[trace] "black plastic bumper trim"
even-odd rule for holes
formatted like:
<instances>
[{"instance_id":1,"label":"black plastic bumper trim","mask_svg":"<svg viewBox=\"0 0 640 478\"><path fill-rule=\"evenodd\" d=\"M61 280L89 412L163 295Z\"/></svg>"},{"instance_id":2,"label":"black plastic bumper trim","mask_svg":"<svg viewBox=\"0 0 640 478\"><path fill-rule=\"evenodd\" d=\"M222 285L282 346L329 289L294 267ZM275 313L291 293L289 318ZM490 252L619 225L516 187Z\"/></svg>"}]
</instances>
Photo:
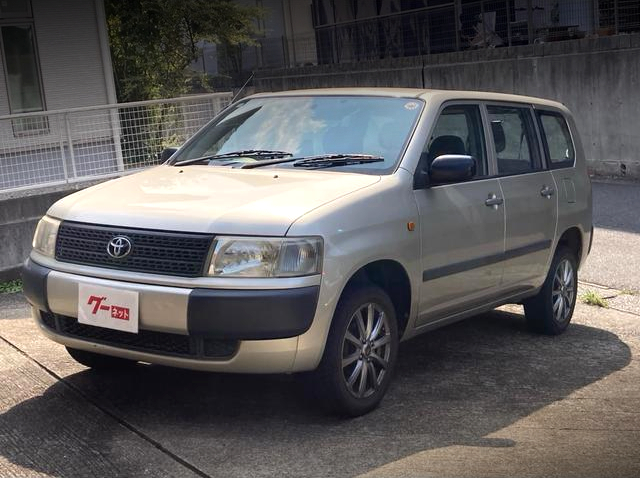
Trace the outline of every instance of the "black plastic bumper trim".
<instances>
[{"instance_id":1,"label":"black plastic bumper trim","mask_svg":"<svg viewBox=\"0 0 640 478\"><path fill-rule=\"evenodd\" d=\"M47 276L51 270L34 262L29 257L23 264L22 273L23 293L30 304L41 310L49 312L47 296Z\"/></svg>"},{"instance_id":2,"label":"black plastic bumper trim","mask_svg":"<svg viewBox=\"0 0 640 478\"><path fill-rule=\"evenodd\" d=\"M125 332L78 323L76 318L40 311L40 323L56 334L92 343L106 345L112 347L156 355L178 357L200 360L227 360L237 352L239 341L215 339L192 335L191 336L140 329L137 335Z\"/></svg>"},{"instance_id":3,"label":"black plastic bumper trim","mask_svg":"<svg viewBox=\"0 0 640 478\"><path fill-rule=\"evenodd\" d=\"M287 338L303 334L310 328L315 314L320 286L312 286L300 288L269 290L242 290L194 289L189 295L187 318L189 334L196 334L223 339L252 340Z\"/></svg>"}]
</instances>

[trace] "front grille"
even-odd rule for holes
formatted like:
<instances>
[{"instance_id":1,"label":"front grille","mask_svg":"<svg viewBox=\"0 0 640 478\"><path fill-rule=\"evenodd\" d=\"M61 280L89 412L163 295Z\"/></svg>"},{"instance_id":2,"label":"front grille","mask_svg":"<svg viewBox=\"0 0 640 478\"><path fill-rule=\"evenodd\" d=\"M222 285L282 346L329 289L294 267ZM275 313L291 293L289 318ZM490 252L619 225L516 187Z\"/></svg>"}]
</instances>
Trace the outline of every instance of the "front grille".
<instances>
[{"instance_id":1,"label":"front grille","mask_svg":"<svg viewBox=\"0 0 640 478\"><path fill-rule=\"evenodd\" d=\"M156 354L196 359L216 359L232 357L238 348L238 340L229 340L215 339L199 336L189 336L169 333L141 330L136 334L82 324L74 318L45 312L41 312L40 317L43 325L59 334L92 342L132 350Z\"/></svg>"},{"instance_id":2,"label":"front grille","mask_svg":"<svg viewBox=\"0 0 640 478\"><path fill-rule=\"evenodd\" d=\"M140 229L123 228L68 222L63 222L59 227L56 245L56 259L60 261L131 271L188 277L203 276L206 259L214 236L206 234L170 232ZM112 258L107 251L108 244L115 236L125 236L132 243L131 252L125 258Z\"/></svg>"}]
</instances>

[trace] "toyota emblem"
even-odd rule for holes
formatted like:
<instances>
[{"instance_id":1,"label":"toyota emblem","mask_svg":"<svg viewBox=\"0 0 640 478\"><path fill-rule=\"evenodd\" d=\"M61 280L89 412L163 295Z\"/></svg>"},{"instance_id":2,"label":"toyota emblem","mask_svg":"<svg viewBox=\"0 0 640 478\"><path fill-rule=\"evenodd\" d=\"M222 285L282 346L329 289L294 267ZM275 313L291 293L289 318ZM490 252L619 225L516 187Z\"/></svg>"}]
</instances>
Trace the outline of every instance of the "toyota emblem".
<instances>
[{"instance_id":1,"label":"toyota emblem","mask_svg":"<svg viewBox=\"0 0 640 478\"><path fill-rule=\"evenodd\" d=\"M132 244L129 238L122 236L116 236L110 240L107 246L107 252L112 258L121 259L129 255L132 248Z\"/></svg>"}]
</instances>

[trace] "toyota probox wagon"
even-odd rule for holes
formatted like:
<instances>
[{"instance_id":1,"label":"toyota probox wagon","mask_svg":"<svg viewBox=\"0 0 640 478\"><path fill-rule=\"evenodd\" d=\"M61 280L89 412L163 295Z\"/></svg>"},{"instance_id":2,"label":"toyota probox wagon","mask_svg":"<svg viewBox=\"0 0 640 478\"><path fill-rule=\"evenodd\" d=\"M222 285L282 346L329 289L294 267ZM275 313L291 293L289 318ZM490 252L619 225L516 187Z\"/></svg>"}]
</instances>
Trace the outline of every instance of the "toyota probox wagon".
<instances>
[{"instance_id":1,"label":"toyota probox wagon","mask_svg":"<svg viewBox=\"0 0 640 478\"><path fill-rule=\"evenodd\" d=\"M74 360L93 368L114 368L141 362L217 372L268 373L307 372L308 383L321 403L342 414L360 415L379 404L392 379L400 341L507 303L522 303L529 327L544 334L561 334L570 322L576 300L577 272L589 252L592 235L591 190L582 148L572 116L562 104L541 99L492 93L373 88L312 90L255 95L232 104L184 144L163 165L86 189L54 203L36 229L32 252L24 267L24 290L42 333L65 346Z\"/></svg>"}]
</instances>

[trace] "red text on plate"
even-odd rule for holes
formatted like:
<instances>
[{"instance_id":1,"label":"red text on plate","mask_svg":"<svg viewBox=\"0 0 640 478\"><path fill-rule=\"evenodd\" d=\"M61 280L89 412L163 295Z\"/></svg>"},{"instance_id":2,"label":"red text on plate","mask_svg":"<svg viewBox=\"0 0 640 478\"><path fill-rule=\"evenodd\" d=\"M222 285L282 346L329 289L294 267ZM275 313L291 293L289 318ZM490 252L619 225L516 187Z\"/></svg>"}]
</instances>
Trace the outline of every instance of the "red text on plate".
<instances>
[{"instance_id":1,"label":"red text on plate","mask_svg":"<svg viewBox=\"0 0 640 478\"><path fill-rule=\"evenodd\" d=\"M122 307L116 306L111 306L111 317L116 319L125 320L129 321L129 308Z\"/></svg>"}]
</instances>

